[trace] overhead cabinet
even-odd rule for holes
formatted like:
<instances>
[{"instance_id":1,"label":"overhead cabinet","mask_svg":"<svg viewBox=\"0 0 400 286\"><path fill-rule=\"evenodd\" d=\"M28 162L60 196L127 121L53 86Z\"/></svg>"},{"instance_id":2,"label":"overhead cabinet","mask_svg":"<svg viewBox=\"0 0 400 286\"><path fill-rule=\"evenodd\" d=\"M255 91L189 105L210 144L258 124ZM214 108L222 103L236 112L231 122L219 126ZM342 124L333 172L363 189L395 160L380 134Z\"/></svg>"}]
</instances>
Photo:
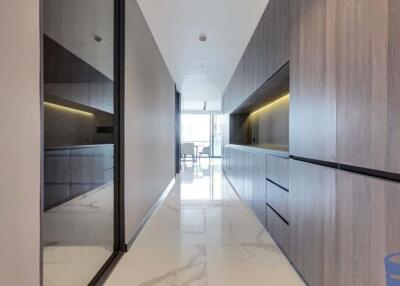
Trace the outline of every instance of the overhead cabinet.
<instances>
[{"instance_id":1,"label":"overhead cabinet","mask_svg":"<svg viewBox=\"0 0 400 286\"><path fill-rule=\"evenodd\" d=\"M400 95L400 2L388 0L362 1L352 0L339 0L337 5L342 8L336 19L335 59L337 63L335 71L337 100L337 153L338 159L341 163L396 173L400 173Z\"/></svg>"},{"instance_id":2,"label":"overhead cabinet","mask_svg":"<svg viewBox=\"0 0 400 286\"><path fill-rule=\"evenodd\" d=\"M290 2L290 91L291 95L290 108L290 153L295 156L333 162L396 173L400 173L400 114L400 5L399 1L381 0L362 1L354 0L298 0Z\"/></svg>"},{"instance_id":3,"label":"overhead cabinet","mask_svg":"<svg viewBox=\"0 0 400 286\"><path fill-rule=\"evenodd\" d=\"M239 63L223 96L224 112L230 113L244 101L249 96L256 91L259 87L276 73L289 59L289 0L270 0L254 33Z\"/></svg>"},{"instance_id":4,"label":"overhead cabinet","mask_svg":"<svg viewBox=\"0 0 400 286\"><path fill-rule=\"evenodd\" d=\"M334 87L333 66L336 64L332 56L334 29L332 21L335 11L333 6L334 0L298 0L290 2L290 130L290 154L296 156L327 161L336 161L336 97Z\"/></svg>"}]
</instances>

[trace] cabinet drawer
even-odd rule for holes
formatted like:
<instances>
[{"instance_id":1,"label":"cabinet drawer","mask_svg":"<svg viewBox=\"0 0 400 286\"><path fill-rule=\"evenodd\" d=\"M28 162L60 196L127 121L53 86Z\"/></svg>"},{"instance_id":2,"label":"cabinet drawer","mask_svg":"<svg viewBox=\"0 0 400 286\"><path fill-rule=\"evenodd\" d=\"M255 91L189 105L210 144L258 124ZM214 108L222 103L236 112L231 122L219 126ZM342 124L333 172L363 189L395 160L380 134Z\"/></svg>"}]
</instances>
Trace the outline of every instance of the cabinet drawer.
<instances>
[{"instance_id":1,"label":"cabinet drawer","mask_svg":"<svg viewBox=\"0 0 400 286\"><path fill-rule=\"evenodd\" d=\"M289 193L285 190L268 181L267 184L267 203L276 211L287 221L289 221L288 205L289 203Z\"/></svg>"},{"instance_id":2,"label":"cabinet drawer","mask_svg":"<svg viewBox=\"0 0 400 286\"><path fill-rule=\"evenodd\" d=\"M290 241L289 234L289 225L284 222L268 205L267 207L267 227L268 231L272 237L273 237L277 244L281 247L283 251L287 254L289 253L289 245Z\"/></svg>"},{"instance_id":3,"label":"cabinet drawer","mask_svg":"<svg viewBox=\"0 0 400 286\"><path fill-rule=\"evenodd\" d=\"M267 161L267 178L283 187L283 188L288 189L289 189L289 161L287 158L283 158L271 156L268 156Z\"/></svg>"}]
</instances>

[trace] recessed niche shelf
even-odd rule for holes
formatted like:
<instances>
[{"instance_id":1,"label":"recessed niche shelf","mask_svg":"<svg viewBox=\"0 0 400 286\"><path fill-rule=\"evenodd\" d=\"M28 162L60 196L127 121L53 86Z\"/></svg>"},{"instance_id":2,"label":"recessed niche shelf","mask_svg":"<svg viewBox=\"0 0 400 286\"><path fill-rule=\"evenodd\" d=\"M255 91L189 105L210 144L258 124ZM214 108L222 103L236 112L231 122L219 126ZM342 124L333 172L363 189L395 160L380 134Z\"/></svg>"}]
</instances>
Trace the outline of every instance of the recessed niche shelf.
<instances>
[{"instance_id":1,"label":"recessed niche shelf","mask_svg":"<svg viewBox=\"0 0 400 286\"><path fill-rule=\"evenodd\" d=\"M252 94L237 108L230 114L230 132L229 141L231 144L259 146L262 145L272 145L281 146L285 149L289 143L289 102L290 98L289 93L289 63L286 63L282 68L269 79L258 89Z\"/></svg>"},{"instance_id":2,"label":"recessed niche shelf","mask_svg":"<svg viewBox=\"0 0 400 286\"><path fill-rule=\"evenodd\" d=\"M248 114L253 112L272 102L278 98L289 93L289 85L290 81L289 76L289 62L288 62L278 70L272 77L267 80L252 94L245 99L242 104L237 107L231 114Z\"/></svg>"}]
</instances>

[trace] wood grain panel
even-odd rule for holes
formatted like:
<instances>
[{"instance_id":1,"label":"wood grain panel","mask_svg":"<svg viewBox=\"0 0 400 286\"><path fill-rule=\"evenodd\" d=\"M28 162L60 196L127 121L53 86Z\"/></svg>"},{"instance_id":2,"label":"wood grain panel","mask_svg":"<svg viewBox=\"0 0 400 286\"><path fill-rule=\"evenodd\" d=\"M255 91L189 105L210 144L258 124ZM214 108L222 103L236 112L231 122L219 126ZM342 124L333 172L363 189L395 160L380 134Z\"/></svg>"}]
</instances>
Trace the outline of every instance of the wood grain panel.
<instances>
[{"instance_id":1,"label":"wood grain panel","mask_svg":"<svg viewBox=\"0 0 400 286\"><path fill-rule=\"evenodd\" d=\"M331 274L331 270L327 267L331 264L330 260L334 254L333 248L334 228L334 222L336 170L329 168L310 164L293 160L290 160L290 200L289 204L290 208L290 258L310 286L322 286Z\"/></svg>"},{"instance_id":2,"label":"wood grain panel","mask_svg":"<svg viewBox=\"0 0 400 286\"><path fill-rule=\"evenodd\" d=\"M243 152L243 156L244 160L240 163L243 165L243 196L242 198L250 208L252 208L253 198L253 182L254 178L253 177L254 169L253 158L253 154L250 152Z\"/></svg>"},{"instance_id":3,"label":"wood grain panel","mask_svg":"<svg viewBox=\"0 0 400 286\"><path fill-rule=\"evenodd\" d=\"M366 167L385 169L388 135L387 131L388 115L388 85L387 81L388 71L388 0L374 1L339 0L339 4L342 8L337 14L335 49L336 64L337 112L337 146L338 158L341 163Z\"/></svg>"},{"instance_id":4,"label":"wood grain panel","mask_svg":"<svg viewBox=\"0 0 400 286\"><path fill-rule=\"evenodd\" d=\"M281 188L269 182L267 182L267 203L276 211L287 221L290 223L289 218L289 193Z\"/></svg>"},{"instance_id":5,"label":"wood grain panel","mask_svg":"<svg viewBox=\"0 0 400 286\"><path fill-rule=\"evenodd\" d=\"M257 83L258 87L275 73L289 60L289 0L270 0L262 18L261 24L263 27L264 40L265 42L260 45L255 56L255 62L258 59L266 59L259 62L265 67L260 71L262 72L265 68L265 72L261 83ZM264 56L260 55L264 54ZM264 53L265 48L265 55Z\"/></svg>"},{"instance_id":6,"label":"wood grain panel","mask_svg":"<svg viewBox=\"0 0 400 286\"><path fill-rule=\"evenodd\" d=\"M389 39L388 48L389 52L388 69L388 127L388 145L386 170L397 173L400 173L400 152L397 151L400 150L400 103L400 39L400 1L394 0L389 0Z\"/></svg>"},{"instance_id":7,"label":"wood grain panel","mask_svg":"<svg viewBox=\"0 0 400 286\"><path fill-rule=\"evenodd\" d=\"M298 0L291 1L290 10L290 93L290 154L301 157L330 161L336 161L336 100L334 84L334 75L333 68L335 63L332 55L334 27L335 0Z\"/></svg>"},{"instance_id":8,"label":"wood grain panel","mask_svg":"<svg viewBox=\"0 0 400 286\"><path fill-rule=\"evenodd\" d=\"M332 274L328 285L345 286L357 285L374 286L386 286L384 263L384 257L389 254L400 252L400 184L342 171L338 171L337 176L336 211L336 222L335 261L328 267L336 270Z\"/></svg>"},{"instance_id":9,"label":"wood grain panel","mask_svg":"<svg viewBox=\"0 0 400 286\"><path fill-rule=\"evenodd\" d=\"M247 145L252 143L251 134L251 118L246 114L231 114L229 117L229 143L232 144L243 145Z\"/></svg>"},{"instance_id":10,"label":"wood grain panel","mask_svg":"<svg viewBox=\"0 0 400 286\"><path fill-rule=\"evenodd\" d=\"M249 96L275 73L288 61L289 39L289 22L288 18L289 14L289 0L270 0L242 57L224 93L224 97L226 101L226 112L230 113L244 101Z\"/></svg>"},{"instance_id":11,"label":"wood grain panel","mask_svg":"<svg viewBox=\"0 0 400 286\"><path fill-rule=\"evenodd\" d=\"M283 158L272 156L268 156L267 159L268 163L267 172L267 178L278 184L284 188L289 189L289 161L287 158Z\"/></svg>"},{"instance_id":12,"label":"wood grain panel","mask_svg":"<svg viewBox=\"0 0 400 286\"><path fill-rule=\"evenodd\" d=\"M262 224L266 227L266 174L267 162L266 155L260 154L254 154L253 162L254 166L253 189L253 209L256 215Z\"/></svg>"},{"instance_id":13,"label":"wood grain panel","mask_svg":"<svg viewBox=\"0 0 400 286\"><path fill-rule=\"evenodd\" d=\"M267 207L267 225L268 231L273 238L286 254L290 253L290 239L289 235L290 235L289 225L288 225L277 215L275 213L270 207Z\"/></svg>"},{"instance_id":14,"label":"wood grain panel","mask_svg":"<svg viewBox=\"0 0 400 286\"><path fill-rule=\"evenodd\" d=\"M400 89L400 54L399 50L400 46L400 6L399 1L371 1L342 0L338 3L342 8L337 14L337 23L335 56L337 60L336 72L337 98L337 111L338 137L337 146L338 158L341 163L392 172L400 174L400 130L399 125L400 99L399 95Z\"/></svg>"}]
</instances>

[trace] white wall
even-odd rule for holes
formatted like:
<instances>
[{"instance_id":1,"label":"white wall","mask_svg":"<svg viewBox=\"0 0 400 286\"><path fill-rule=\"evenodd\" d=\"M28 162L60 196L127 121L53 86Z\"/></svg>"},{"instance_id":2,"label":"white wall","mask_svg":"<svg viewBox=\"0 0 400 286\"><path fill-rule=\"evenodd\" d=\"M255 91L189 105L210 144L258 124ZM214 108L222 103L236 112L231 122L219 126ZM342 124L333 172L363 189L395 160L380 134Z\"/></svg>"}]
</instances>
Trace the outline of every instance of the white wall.
<instances>
[{"instance_id":1,"label":"white wall","mask_svg":"<svg viewBox=\"0 0 400 286\"><path fill-rule=\"evenodd\" d=\"M175 130L174 114L175 106L175 92L174 83L137 3L136 0L126 0L126 31L125 102L125 208L126 240L129 241L135 233L141 222L173 177L175 172L174 150Z\"/></svg>"},{"instance_id":2,"label":"white wall","mask_svg":"<svg viewBox=\"0 0 400 286\"><path fill-rule=\"evenodd\" d=\"M39 83L40 57L39 12L39 0L0 0L0 103L0 149L2 153L0 161L0 279L2 285L39 285L40 281L40 87Z\"/></svg>"}]
</instances>

